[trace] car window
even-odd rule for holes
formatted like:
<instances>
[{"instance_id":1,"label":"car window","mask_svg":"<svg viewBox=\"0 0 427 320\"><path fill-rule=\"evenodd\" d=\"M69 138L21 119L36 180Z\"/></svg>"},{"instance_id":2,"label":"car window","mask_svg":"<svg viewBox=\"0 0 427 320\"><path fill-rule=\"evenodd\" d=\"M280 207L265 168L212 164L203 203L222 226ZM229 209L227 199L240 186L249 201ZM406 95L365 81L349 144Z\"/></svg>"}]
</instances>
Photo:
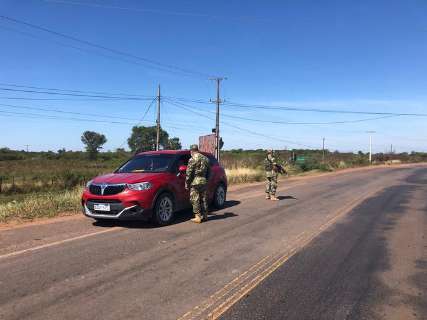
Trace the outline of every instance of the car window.
<instances>
[{"instance_id":1,"label":"car window","mask_svg":"<svg viewBox=\"0 0 427 320\"><path fill-rule=\"evenodd\" d=\"M209 158L209 162L211 166L218 165L218 161L217 160L214 156L210 155L207 157Z\"/></svg>"},{"instance_id":2,"label":"car window","mask_svg":"<svg viewBox=\"0 0 427 320\"><path fill-rule=\"evenodd\" d=\"M150 172L164 172L169 170L173 163L176 155L162 154L156 154L154 155L140 155L135 157L131 159L116 171L118 173L127 173Z\"/></svg>"},{"instance_id":3,"label":"car window","mask_svg":"<svg viewBox=\"0 0 427 320\"><path fill-rule=\"evenodd\" d=\"M176 163L173 170L177 172L180 166L184 165L187 166L191 155L187 154L189 155L186 155L180 156L176 162Z\"/></svg>"}]
</instances>

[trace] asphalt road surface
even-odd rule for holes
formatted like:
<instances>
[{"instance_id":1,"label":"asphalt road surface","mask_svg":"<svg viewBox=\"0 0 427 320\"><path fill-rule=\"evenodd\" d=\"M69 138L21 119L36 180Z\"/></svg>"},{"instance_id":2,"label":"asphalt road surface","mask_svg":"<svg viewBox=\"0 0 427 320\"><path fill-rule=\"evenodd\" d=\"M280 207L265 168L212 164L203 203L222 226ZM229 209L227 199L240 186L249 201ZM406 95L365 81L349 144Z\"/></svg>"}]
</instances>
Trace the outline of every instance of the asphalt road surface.
<instances>
[{"instance_id":1,"label":"asphalt road surface","mask_svg":"<svg viewBox=\"0 0 427 320\"><path fill-rule=\"evenodd\" d=\"M209 222L197 225L190 222L191 212L183 212L174 225L158 228L146 223L97 224L85 217L63 218L11 229L0 229L0 319L226 319L427 319L427 166L410 166L351 171L300 179L292 179L281 182L279 188L280 202L264 201L263 184L234 188L229 192L227 207L210 216Z\"/></svg>"}]
</instances>

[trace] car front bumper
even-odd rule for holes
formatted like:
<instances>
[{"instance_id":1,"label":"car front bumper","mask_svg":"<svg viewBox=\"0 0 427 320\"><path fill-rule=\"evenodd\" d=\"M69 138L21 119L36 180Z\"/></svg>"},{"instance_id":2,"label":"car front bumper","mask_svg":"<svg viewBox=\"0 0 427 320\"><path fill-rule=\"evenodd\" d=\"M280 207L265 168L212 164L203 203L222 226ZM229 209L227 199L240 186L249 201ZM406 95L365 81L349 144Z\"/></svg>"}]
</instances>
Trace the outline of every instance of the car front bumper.
<instances>
[{"instance_id":1,"label":"car front bumper","mask_svg":"<svg viewBox=\"0 0 427 320\"><path fill-rule=\"evenodd\" d=\"M96 219L122 220L148 220L151 216L150 210L146 210L139 206L135 205L128 207L124 207L120 204L116 204L113 210L109 212L105 212L95 211L93 208L93 203L88 202L83 205L83 212L85 216Z\"/></svg>"}]
</instances>

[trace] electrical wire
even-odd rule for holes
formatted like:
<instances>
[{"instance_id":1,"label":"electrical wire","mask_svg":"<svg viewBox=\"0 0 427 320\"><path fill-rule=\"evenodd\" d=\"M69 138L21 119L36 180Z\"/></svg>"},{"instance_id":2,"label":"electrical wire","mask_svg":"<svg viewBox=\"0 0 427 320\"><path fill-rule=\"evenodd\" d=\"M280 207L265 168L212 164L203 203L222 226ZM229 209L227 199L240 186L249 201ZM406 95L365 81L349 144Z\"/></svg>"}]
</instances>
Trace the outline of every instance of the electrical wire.
<instances>
[{"instance_id":1,"label":"electrical wire","mask_svg":"<svg viewBox=\"0 0 427 320\"><path fill-rule=\"evenodd\" d=\"M140 61L142 61L147 64L147 67L155 68L161 71L178 74L184 74L196 76L206 78L212 77L212 75L207 74L180 67L173 65L161 63L157 61L138 56L124 51L108 47L72 36L50 29L31 23L27 22L3 15L0 15L0 19L2 19L16 24L23 25L27 27L48 33L57 36L92 47L116 54L116 55L128 57Z\"/></svg>"},{"instance_id":2,"label":"electrical wire","mask_svg":"<svg viewBox=\"0 0 427 320\"><path fill-rule=\"evenodd\" d=\"M246 132L255 136L260 136L265 137L269 139L276 140L296 145L312 148L311 146L297 142L280 138L274 137L257 132L244 128L235 125L227 122L221 121L221 123L225 125L241 131ZM200 113L178 103L168 100L167 102L177 107L192 113L208 119L214 121L214 119L202 113Z\"/></svg>"},{"instance_id":3,"label":"electrical wire","mask_svg":"<svg viewBox=\"0 0 427 320\"><path fill-rule=\"evenodd\" d=\"M4 88L0 88L1 91L16 92L31 93L40 94L53 95L82 97L103 98L113 99L120 100L139 100L137 101L151 100L152 98L126 97L117 96L97 95L82 94L76 93L55 92L45 91L30 90L20 89L6 88L2 87Z\"/></svg>"},{"instance_id":4,"label":"electrical wire","mask_svg":"<svg viewBox=\"0 0 427 320\"><path fill-rule=\"evenodd\" d=\"M97 101L95 102L106 101L112 102L116 101L120 102L124 101L116 98L94 98L90 99L90 98L86 99L82 99L62 98L38 98L18 97L8 97L0 96L0 99L5 100L12 100L33 101L69 101L82 102L86 102L90 101L92 102Z\"/></svg>"},{"instance_id":5,"label":"electrical wire","mask_svg":"<svg viewBox=\"0 0 427 320\"><path fill-rule=\"evenodd\" d=\"M109 55L101 52L88 49L68 44L58 41L51 39L47 39L33 34L28 32L26 32L12 28L6 27L2 25L0 25L0 29L2 29L11 32L29 37L35 39L44 41L51 42L60 46L61 46L74 49L85 53L95 54L112 60L119 61L127 63L138 66L142 66L147 67L147 66L136 61L131 60L123 57Z\"/></svg>"},{"instance_id":6,"label":"electrical wire","mask_svg":"<svg viewBox=\"0 0 427 320\"><path fill-rule=\"evenodd\" d=\"M46 87L32 86L16 84L6 83L0 83L0 86L8 86L12 87L29 89L44 90L66 92L76 93L93 94L97 94L113 96L139 97L148 98L152 99L154 97L150 96L137 94L121 93L114 93L95 91L87 91L71 89L48 88Z\"/></svg>"},{"instance_id":7,"label":"electrical wire","mask_svg":"<svg viewBox=\"0 0 427 320\"><path fill-rule=\"evenodd\" d=\"M109 118L113 119L128 120L133 121L137 121L139 120L135 119L123 117L111 115L105 115L98 113L97 114L91 113L86 113L67 111L62 110L58 109L53 109L41 107L18 106L16 105L6 104L0 103L0 107L1 106L17 109L24 109L41 111L58 113L65 114L80 115L94 117Z\"/></svg>"},{"instance_id":8,"label":"electrical wire","mask_svg":"<svg viewBox=\"0 0 427 320\"><path fill-rule=\"evenodd\" d=\"M399 115L389 115L378 117L364 119L346 120L341 121L319 122L294 122L284 121L266 120L256 119L227 114L225 113L221 113L221 116L231 118L248 121L263 123L279 124L292 125L325 125L338 124L357 123L376 120L389 118L393 117L397 117ZM175 101L175 103L180 104L187 107L192 108L193 106L178 102ZM210 113L215 114L215 111L204 110Z\"/></svg>"},{"instance_id":9,"label":"electrical wire","mask_svg":"<svg viewBox=\"0 0 427 320\"><path fill-rule=\"evenodd\" d=\"M117 10L131 11L133 12L150 13L167 15L180 16L185 16L203 18L230 20L256 21L265 23L266 22L271 22L271 20L257 18L248 16L246 17L242 16L238 17L229 17L198 13L184 12L170 11L150 9L146 9L127 7L111 5L102 4L98 3L91 3L75 1L55 0L46 0L43 2L71 5L83 6L97 8L101 8Z\"/></svg>"},{"instance_id":10,"label":"electrical wire","mask_svg":"<svg viewBox=\"0 0 427 320\"><path fill-rule=\"evenodd\" d=\"M151 102L147 107L146 111L145 112L139 121L131 127L136 127L140 125L144 120L152 106L155 101L157 101L157 98L154 98ZM118 148L122 148L128 140L129 139L125 139L119 146Z\"/></svg>"},{"instance_id":11,"label":"electrical wire","mask_svg":"<svg viewBox=\"0 0 427 320\"><path fill-rule=\"evenodd\" d=\"M127 122L112 121L102 120L91 119L81 118L63 117L55 116L45 115L30 113L15 112L7 111L0 111L0 115L4 114L9 115L15 115L26 118L44 118L42 119L65 120L77 121L86 122L107 123L112 124L121 124L128 125L132 123Z\"/></svg>"},{"instance_id":12,"label":"electrical wire","mask_svg":"<svg viewBox=\"0 0 427 320\"><path fill-rule=\"evenodd\" d=\"M406 113L384 112L372 112L366 111L344 110L325 109L313 108L308 108L281 106L257 105L246 104L227 102L223 104L225 105L234 107L245 108L259 109L278 110L290 111L307 112L329 113L346 114L359 114L372 115L407 116L423 117L427 117L427 113Z\"/></svg>"}]
</instances>

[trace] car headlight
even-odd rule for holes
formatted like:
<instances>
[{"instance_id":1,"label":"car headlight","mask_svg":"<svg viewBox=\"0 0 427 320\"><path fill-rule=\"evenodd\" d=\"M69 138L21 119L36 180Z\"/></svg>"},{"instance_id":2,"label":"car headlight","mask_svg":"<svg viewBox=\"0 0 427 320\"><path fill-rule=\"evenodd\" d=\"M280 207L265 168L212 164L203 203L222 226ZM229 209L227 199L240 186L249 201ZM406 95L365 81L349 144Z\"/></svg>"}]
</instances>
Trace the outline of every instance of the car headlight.
<instances>
[{"instance_id":1,"label":"car headlight","mask_svg":"<svg viewBox=\"0 0 427 320\"><path fill-rule=\"evenodd\" d=\"M127 184L127 188L131 190L141 191L150 189L152 187L151 183L147 182L141 182L143 183Z\"/></svg>"},{"instance_id":2,"label":"car headlight","mask_svg":"<svg viewBox=\"0 0 427 320\"><path fill-rule=\"evenodd\" d=\"M92 183L94 181L91 180L86 183L86 188L88 189Z\"/></svg>"}]
</instances>

